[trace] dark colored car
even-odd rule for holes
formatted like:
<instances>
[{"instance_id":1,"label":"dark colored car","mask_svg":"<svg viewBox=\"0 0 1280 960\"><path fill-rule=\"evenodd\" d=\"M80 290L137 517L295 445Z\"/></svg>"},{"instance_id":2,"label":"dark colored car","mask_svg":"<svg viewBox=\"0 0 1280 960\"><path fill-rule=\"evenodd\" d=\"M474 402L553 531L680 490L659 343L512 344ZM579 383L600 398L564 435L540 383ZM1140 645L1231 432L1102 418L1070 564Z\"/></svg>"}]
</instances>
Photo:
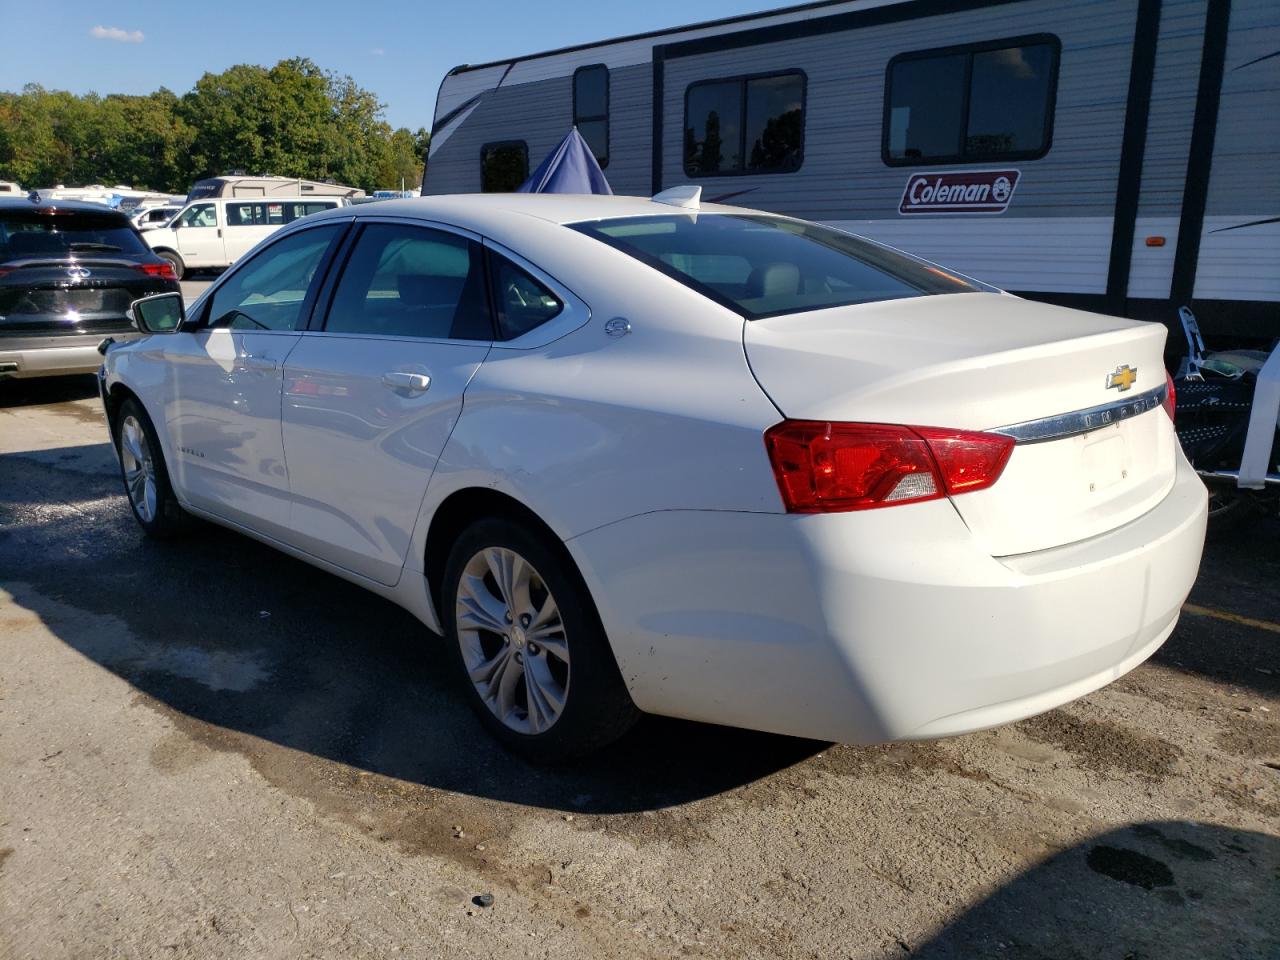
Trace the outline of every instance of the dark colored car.
<instances>
[{"instance_id":1,"label":"dark colored car","mask_svg":"<svg viewBox=\"0 0 1280 960\"><path fill-rule=\"evenodd\" d=\"M132 301L150 295L181 290L169 263L152 252L125 214L92 203L2 198L0 202L0 377L31 377L92 372L102 363L96 347L108 334L121 341L138 335L126 313Z\"/></svg>"}]
</instances>

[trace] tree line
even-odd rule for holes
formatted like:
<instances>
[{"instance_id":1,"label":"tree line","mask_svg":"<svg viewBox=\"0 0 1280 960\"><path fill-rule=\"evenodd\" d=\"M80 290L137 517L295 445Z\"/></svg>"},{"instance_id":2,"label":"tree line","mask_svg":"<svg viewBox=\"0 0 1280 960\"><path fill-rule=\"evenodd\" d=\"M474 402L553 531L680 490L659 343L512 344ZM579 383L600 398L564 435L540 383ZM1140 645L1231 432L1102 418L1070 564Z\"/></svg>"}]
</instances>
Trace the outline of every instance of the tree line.
<instances>
[{"instance_id":1,"label":"tree line","mask_svg":"<svg viewBox=\"0 0 1280 960\"><path fill-rule=\"evenodd\" d=\"M121 184L165 192L186 193L194 180L235 171L332 181L371 190L420 187L430 134L425 130L392 129L383 118L383 105L350 77L325 71L307 58L293 58L271 66L237 65L217 74L205 73L190 91L180 96L165 88L146 95L76 95L31 84L18 93L0 91L0 179L16 181L30 189L56 185Z\"/></svg>"}]
</instances>

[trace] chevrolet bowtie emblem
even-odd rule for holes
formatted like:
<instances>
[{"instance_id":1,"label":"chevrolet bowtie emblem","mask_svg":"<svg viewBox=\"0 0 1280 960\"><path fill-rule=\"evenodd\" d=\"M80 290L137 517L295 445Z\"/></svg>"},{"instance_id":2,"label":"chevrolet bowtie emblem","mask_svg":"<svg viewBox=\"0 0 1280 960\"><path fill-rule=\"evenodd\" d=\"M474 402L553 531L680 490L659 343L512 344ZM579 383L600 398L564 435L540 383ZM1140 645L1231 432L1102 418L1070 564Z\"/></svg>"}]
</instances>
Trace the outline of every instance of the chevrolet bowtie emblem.
<instances>
[{"instance_id":1,"label":"chevrolet bowtie emblem","mask_svg":"<svg viewBox=\"0 0 1280 960\"><path fill-rule=\"evenodd\" d=\"M1129 390L1137 379L1137 370L1126 364L1118 367L1114 372L1108 375L1106 385L1108 389L1114 388L1122 392Z\"/></svg>"}]
</instances>

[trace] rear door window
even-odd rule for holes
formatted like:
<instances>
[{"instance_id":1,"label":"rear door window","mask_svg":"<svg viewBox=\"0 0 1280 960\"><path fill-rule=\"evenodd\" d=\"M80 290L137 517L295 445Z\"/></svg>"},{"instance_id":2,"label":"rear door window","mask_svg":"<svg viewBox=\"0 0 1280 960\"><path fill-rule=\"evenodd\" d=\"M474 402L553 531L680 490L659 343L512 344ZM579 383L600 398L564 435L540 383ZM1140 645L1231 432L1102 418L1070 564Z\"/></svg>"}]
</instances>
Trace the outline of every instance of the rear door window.
<instances>
[{"instance_id":1,"label":"rear door window","mask_svg":"<svg viewBox=\"0 0 1280 960\"><path fill-rule=\"evenodd\" d=\"M504 340L514 339L538 327L557 316L563 310L563 304L547 287L527 272L502 256L494 254L491 260L491 271L493 279L493 300L497 316L500 338Z\"/></svg>"},{"instance_id":2,"label":"rear door window","mask_svg":"<svg viewBox=\"0 0 1280 960\"><path fill-rule=\"evenodd\" d=\"M492 340L494 335L485 286L484 256L480 244L449 232L401 224L373 223L364 228L351 251L335 289L324 327L326 332L402 338Z\"/></svg>"}]
</instances>

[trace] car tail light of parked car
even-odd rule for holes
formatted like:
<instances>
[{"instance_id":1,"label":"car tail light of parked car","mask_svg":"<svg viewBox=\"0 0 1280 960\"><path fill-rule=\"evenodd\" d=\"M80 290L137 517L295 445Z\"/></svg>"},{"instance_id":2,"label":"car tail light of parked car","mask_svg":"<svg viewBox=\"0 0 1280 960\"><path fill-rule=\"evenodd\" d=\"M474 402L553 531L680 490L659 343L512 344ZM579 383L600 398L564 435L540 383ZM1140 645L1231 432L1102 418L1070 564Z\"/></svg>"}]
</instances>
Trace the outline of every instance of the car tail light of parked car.
<instances>
[{"instance_id":1,"label":"car tail light of parked car","mask_svg":"<svg viewBox=\"0 0 1280 960\"><path fill-rule=\"evenodd\" d=\"M789 513L844 512L918 502L991 487L1001 475L1013 449L1014 439L1002 435L924 427L804 421L784 421L766 432L766 443L783 500Z\"/></svg>"},{"instance_id":2,"label":"car tail light of parked car","mask_svg":"<svg viewBox=\"0 0 1280 960\"><path fill-rule=\"evenodd\" d=\"M159 277L165 279L176 280L177 277L172 264L167 261L159 263L144 263L138 264L134 267L145 275Z\"/></svg>"},{"instance_id":3,"label":"car tail light of parked car","mask_svg":"<svg viewBox=\"0 0 1280 960\"><path fill-rule=\"evenodd\" d=\"M1161 405L1172 421L1175 417L1176 405L1176 391L1174 381L1171 375L1166 370L1166 394L1162 401Z\"/></svg>"}]
</instances>

